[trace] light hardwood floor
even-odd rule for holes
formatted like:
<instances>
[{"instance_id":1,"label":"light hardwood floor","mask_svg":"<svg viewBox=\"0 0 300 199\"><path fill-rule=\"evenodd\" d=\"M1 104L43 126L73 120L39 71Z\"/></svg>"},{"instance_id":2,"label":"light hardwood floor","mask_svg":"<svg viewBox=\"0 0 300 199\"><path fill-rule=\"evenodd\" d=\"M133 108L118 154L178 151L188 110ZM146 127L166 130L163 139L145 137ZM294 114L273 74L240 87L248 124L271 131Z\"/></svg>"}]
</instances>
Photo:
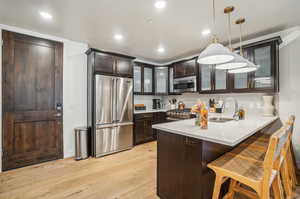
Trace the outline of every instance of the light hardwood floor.
<instances>
[{"instance_id":1,"label":"light hardwood floor","mask_svg":"<svg viewBox=\"0 0 300 199\"><path fill-rule=\"evenodd\" d=\"M59 199L63 198L82 199L159 199L156 195L156 142L152 142L147 144L141 145L136 147L131 150L112 155L97 159L90 159L82 161L75 161L72 159L59 160L0 173L0 199ZM300 187L298 191L300 194Z\"/></svg>"},{"instance_id":2,"label":"light hardwood floor","mask_svg":"<svg viewBox=\"0 0 300 199\"><path fill-rule=\"evenodd\" d=\"M6 172L0 173L0 199L35 199L40 198L55 199L68 198L77 199L81 198L86 199L157 199L156 194L156 142L146 144L135 147L131 150L108 156L102 158L79 161L75 161L71 159L60 160L27 167Z\"/></svg>"}]
</instances>

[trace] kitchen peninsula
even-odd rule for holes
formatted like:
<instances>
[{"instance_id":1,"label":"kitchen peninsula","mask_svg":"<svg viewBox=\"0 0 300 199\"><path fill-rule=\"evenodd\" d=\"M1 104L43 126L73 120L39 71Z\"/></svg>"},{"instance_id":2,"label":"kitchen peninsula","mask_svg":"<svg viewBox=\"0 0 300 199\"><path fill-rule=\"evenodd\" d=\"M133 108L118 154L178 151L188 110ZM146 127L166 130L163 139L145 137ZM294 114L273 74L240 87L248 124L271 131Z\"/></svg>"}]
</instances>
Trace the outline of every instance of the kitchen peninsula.
<instances>
[{"instance_id":1,"label":"kitchen peninsula","mask_svg":"<svg viewBox=\"0 0 300 199\"><path fill-rule=\"evenodd\" d=\"M253 135L257 133L272 133L283 125L278 117L256 117L256 118L237 121L232 121L221 123L209 122L209 128L204 130L199 127L194 125L194 119L184 120L175 122L165 123L154 125L151 127L157 130L157 188L157 194L162 199L206 199L211 198L213 190L214 180L214 172L207 168L208 163L216 159L225 153L231 150L240 143Z\"/></svg>"}]
</instances>

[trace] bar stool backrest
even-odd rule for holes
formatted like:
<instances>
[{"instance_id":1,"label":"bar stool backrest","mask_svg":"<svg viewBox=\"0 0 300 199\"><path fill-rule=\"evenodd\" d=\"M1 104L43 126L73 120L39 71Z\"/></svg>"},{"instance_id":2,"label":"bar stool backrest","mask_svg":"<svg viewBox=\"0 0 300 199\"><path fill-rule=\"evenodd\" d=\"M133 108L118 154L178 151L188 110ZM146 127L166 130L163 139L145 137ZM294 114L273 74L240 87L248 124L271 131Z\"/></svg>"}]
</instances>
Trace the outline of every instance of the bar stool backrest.
<instances>
[{"instance_id":1,"label":"bar stool backrest","mask_svg":"<svg viewBox=\"0 0 300 199\"><path fill-rule=\"evenodd\" d=\"M283 127L278 130L271 136L268 147L266 155L263 163L264 171L263 183L265 188L269 189L270 180L272 180L271 177L273 177L274 172L278 171L281 165L285 158L285 155L289 145L292 128L293 125L289 123L286 123Z\"/></svg>"}]
</instances>

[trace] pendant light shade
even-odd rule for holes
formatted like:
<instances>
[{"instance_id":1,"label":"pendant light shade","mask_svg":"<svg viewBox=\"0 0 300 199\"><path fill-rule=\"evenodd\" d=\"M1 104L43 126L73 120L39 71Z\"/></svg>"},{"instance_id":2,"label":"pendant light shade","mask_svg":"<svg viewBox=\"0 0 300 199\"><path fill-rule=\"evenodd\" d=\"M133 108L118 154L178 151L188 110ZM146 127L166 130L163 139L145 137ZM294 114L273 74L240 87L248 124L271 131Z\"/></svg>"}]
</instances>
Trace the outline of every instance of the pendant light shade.
<instances>
[{"instance_id":1,"label":"pendant light shade","mask_svg":"<svg viewBox=\"0 0 300 199\"><path fill-rule=\"evenodd\" d=\"M221 64L216 66L216 69L223 70L229 70L239 68L246 67L248 64L246 59L239 55L235 53L233 53L234 58L233 61L232 61L228 63Z\"/></svg>"},{"instance_id":2,"label":"pendant light shade","mask_svg":"<svg viewBox=\"0 0 300 199\"><path fill-rule=\"evenodd\" d=\"M254 63L249 61L246 59L245 58L246 63L246 67L239 68L228 70L229 73L233 73L235 74L240 73L244 73L253 72L257 70L260 66L259 65L255 65Z\"/></svg>"},{"instance_id":3,"label":"pendant light shade","mask_svg":"<svg viewBox=\"0 0 300 199\"><path fill-rule=\"evenodd\" d=\"M239 68L227 71L230 73L235 74L240 73L244 73L253 72L257 70L257 67L242 67L244 68Z\"/></svg>"},{"instance_id":4,"label":"pendant light shade","mask_svg":"<svg viewBox=\"0 0 300 199\"><path fill-rule=\"evenodd\" d=\"M213 0L213 25L214 23L213 32L214 32L213 37L213 41L210 45L206 47L206 49L201 52L198 58L198 63L202 64L206 64L210 65L219 64L225 63L233 60L234 58L233 54L229 49L225 47L221 44L218 41L216 33L216 25L215 6L215 0Z\"/></svg>"},{"instance_id":5,"label":"pendant light shade","mask_svg":"<svg viewBox=\"0 0 300 199\"><path fill-rule=\"evenodd\" d=\"M215 64L220 64L228 62L233 60L234 59L234 55L233 54L230 50L219 43L212 43L203 51L201 53L198 58L198 63L203 64L210 64L208 65Z\"/></svg>"}]
</instances>

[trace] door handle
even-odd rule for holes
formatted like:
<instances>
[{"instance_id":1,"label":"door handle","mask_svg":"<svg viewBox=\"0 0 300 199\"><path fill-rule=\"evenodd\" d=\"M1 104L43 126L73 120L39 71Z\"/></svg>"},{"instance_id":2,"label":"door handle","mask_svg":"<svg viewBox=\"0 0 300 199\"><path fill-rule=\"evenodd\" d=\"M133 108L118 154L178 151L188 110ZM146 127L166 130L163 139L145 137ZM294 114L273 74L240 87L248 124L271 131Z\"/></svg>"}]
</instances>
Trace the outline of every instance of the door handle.
<instances>
[{"instance_id":1,"label":"door handle","mask_svg":"<svg viewBox=\"0 0 300 199\"><path fill-rule=\"evenodd\" d=\"M62 115L62 113L58 113L54 114L54 117L61 117Z\"/></svg>"},{"instance_id":2,"label":"door handle","mask_svg":"<svg viewBox=\"0 0 300 199\"><path fill-rule=\"evenodd\" d=\"M57 111L61 111L62 109L62 104L61 103L57 103L56 105L56 109Z\"/></svg>"}]
</instances>

